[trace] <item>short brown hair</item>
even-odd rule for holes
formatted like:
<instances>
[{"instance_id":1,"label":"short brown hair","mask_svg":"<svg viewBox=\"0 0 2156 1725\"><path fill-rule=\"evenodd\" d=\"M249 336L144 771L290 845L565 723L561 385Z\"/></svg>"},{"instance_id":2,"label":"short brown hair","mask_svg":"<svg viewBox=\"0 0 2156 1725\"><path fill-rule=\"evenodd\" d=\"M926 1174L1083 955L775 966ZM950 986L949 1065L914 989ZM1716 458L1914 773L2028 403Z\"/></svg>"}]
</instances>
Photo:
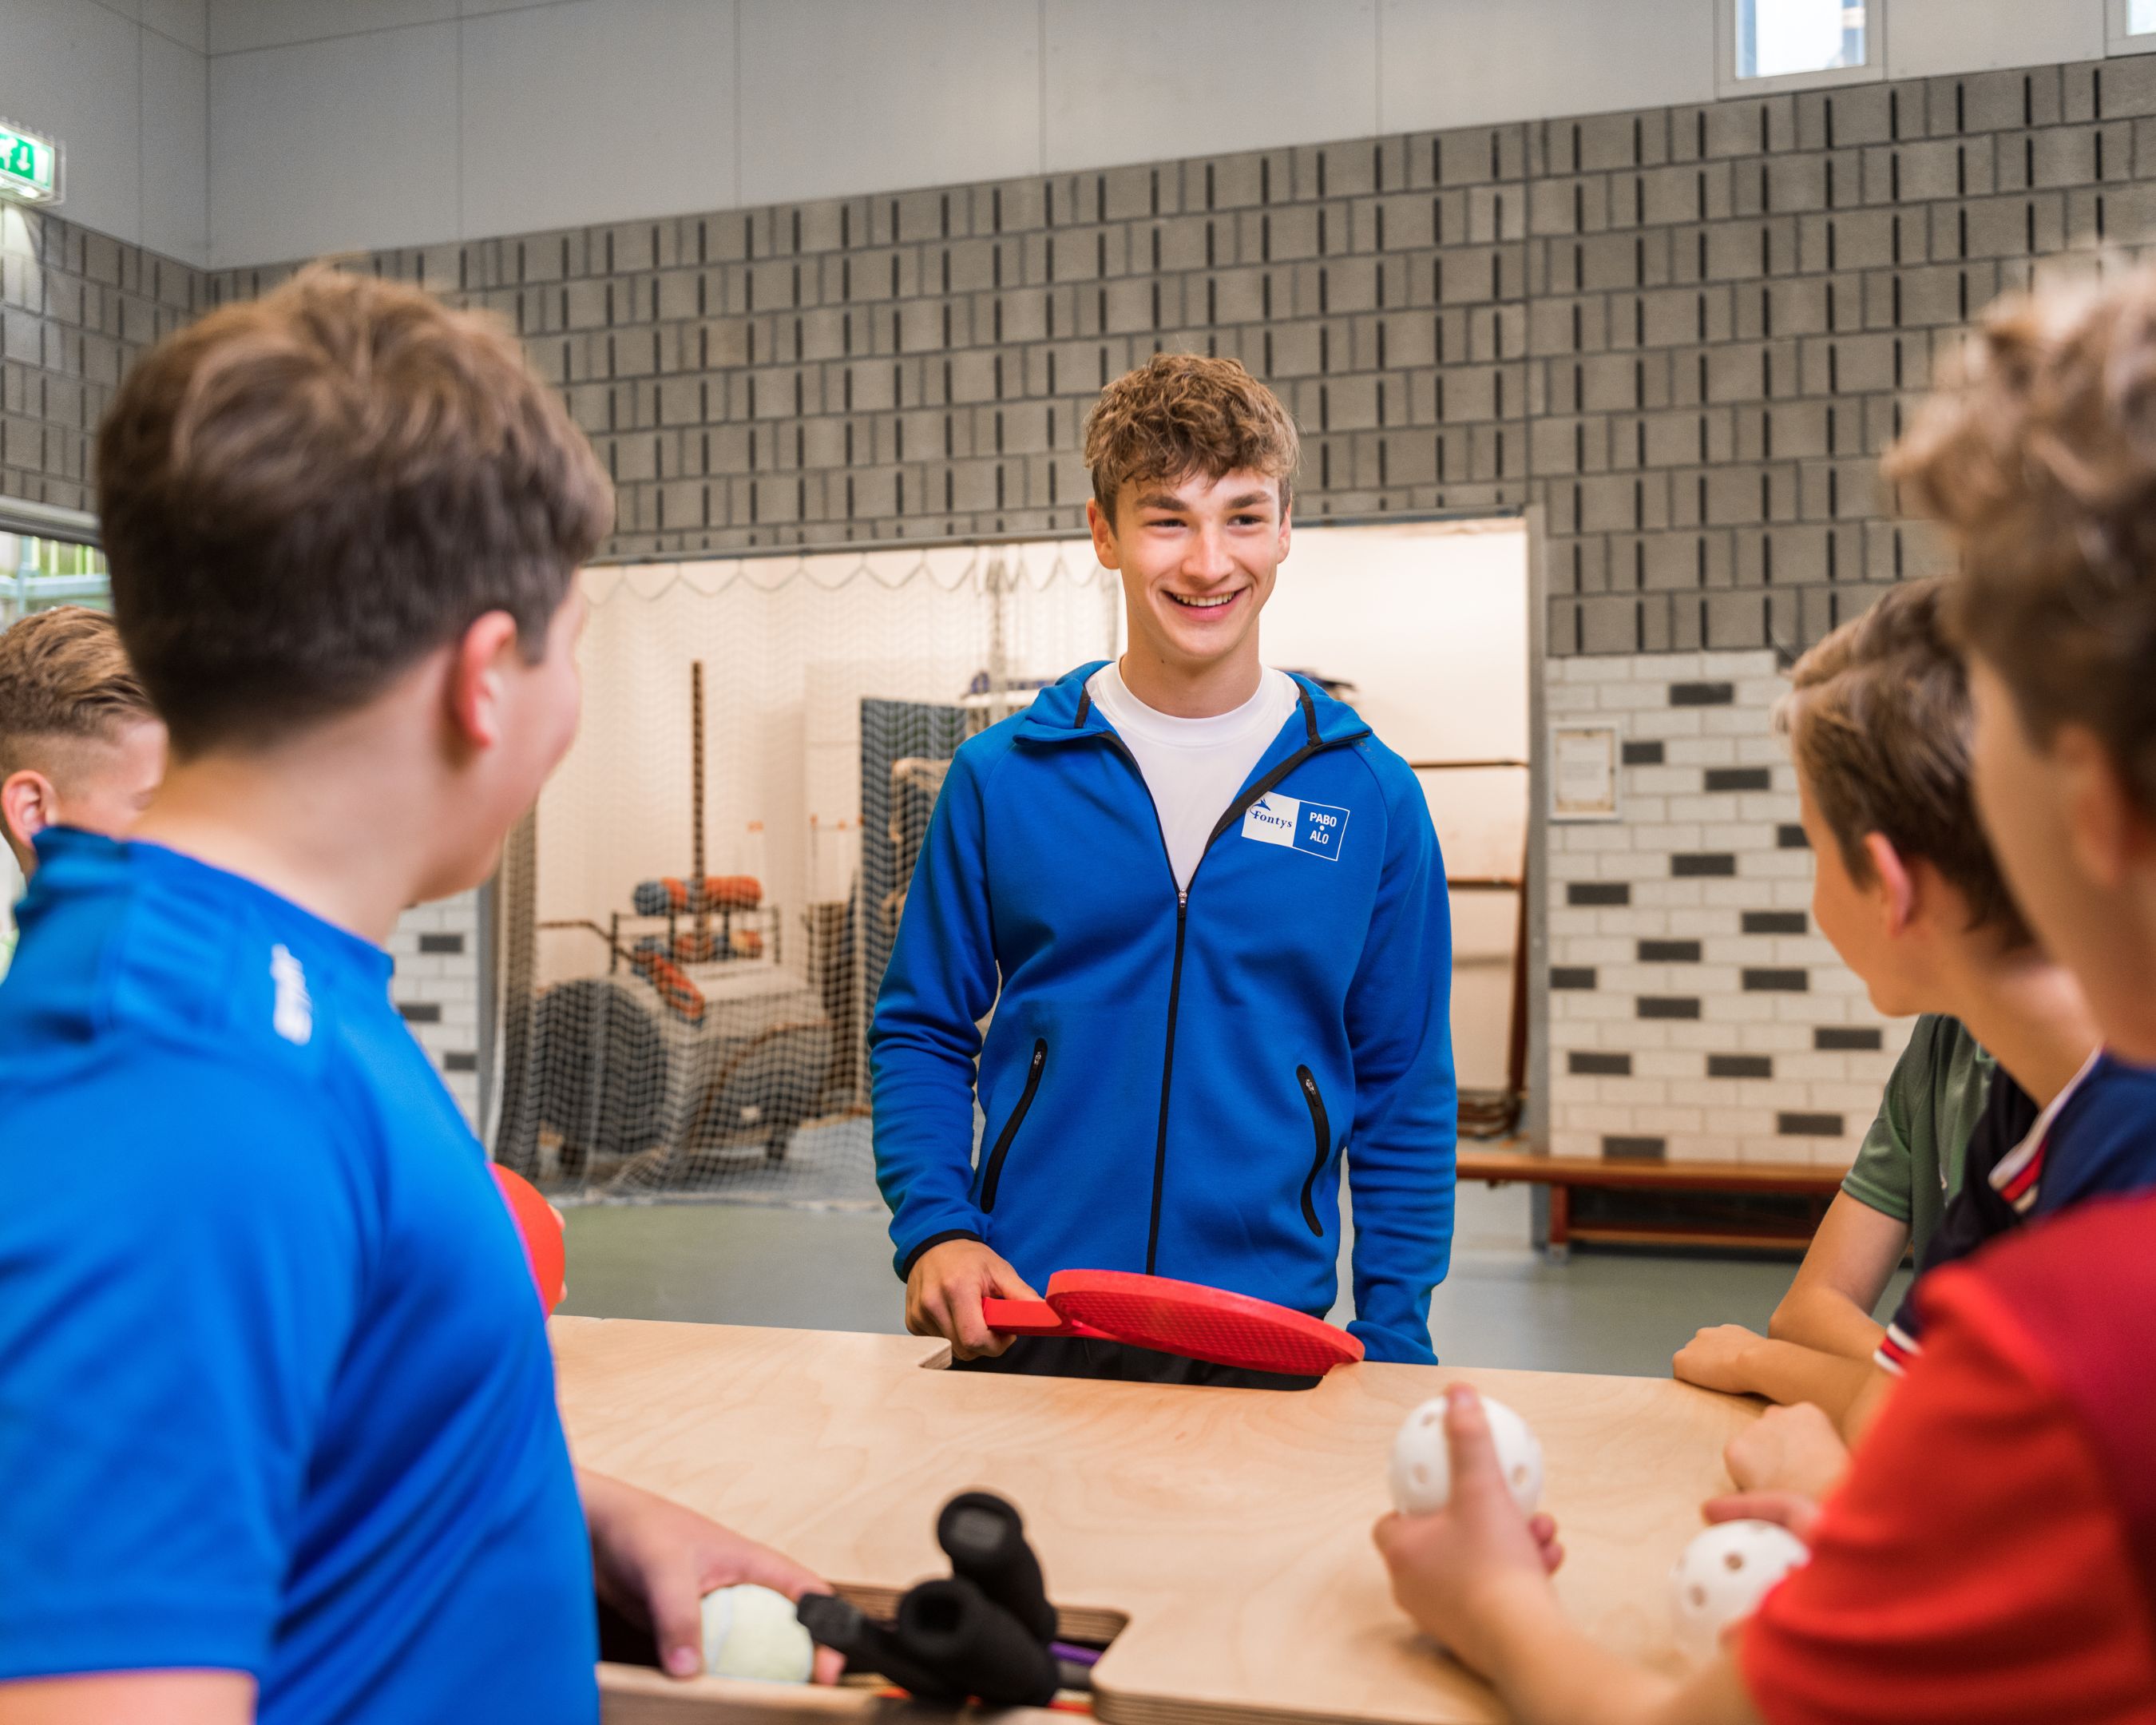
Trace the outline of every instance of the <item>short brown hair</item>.
<instances>
[{"instance_id":1,"label":"short brown hair","mask_svg":"<svg viewBox=\"0 0 2156 1725\"><path fill-rule=\"evenodd\" d=\"M1868 612L1837 629L1798 661L1776 723L1788 733L1800 774L1853 879L1868 883L1873 873L1863 839L1879 832L1905 857L1922 857L1962 893L1974 927L1994 926L2015 947L2031 938L1994 859L1974 807L1970 773L1971 711L1964 668L1943 624L1946 582L1933 578L1890 589Z\"/></svg>"},{"instance_id":2,"label":"short brown hair","mask_svg":"<svg viewBox=\"0 0 2156 1725\"><path fill-rule=\"evenodd\" d=\"M106 739L126 723L156 717L141 684L134 674L110 615L80 606L64 606L29 614L0 633L0 775L21 767L27 748L44 739Z\"/></svg>"},{"instance_id":3,"label":"short brown hair","mask_svg":"<svg viewBox=\"0 0 2156 1725\"><path fill-rule=\"evenodd\" d=\"M491 315L452 310L414 286L316 268L258 300L216 311L155 347L122 381L98 434L98 498L120 632L181 753L227 742L250 743L366 702L399 672L492 609L511 614L526 655L536 660L575 572L611 525L609 482L558 398L536 377L508 327Z\"/></svg>"},{"instance_id":4,"label":"short brown hair","mask_svg":"<svg viewBox=\"0 0 2156 1725\"><path fill-rule=\"evenodd\" d=\"M1960 640L1995 669L2012 691L2023 723L2041 744L2064 721L2084 724L2102 740L2143 808L2156 812L2156 272L2143 268L2093 293L2063 289L2002 300L1986 318L1947 384L1921 408L1885 470L1958 542L1964 568L1952 599L1950 620Z\"/></svg>"},{"instance_id":5,"label":"short brown hair","mask_svg":"<svg viewBox=\"0 0 2156 1725\"><path fill-rule=\"evenodd\" d=\"M1299 459L1299 437L1292 419L1277 397L1235 360L1162 352L1104 388L1086 423L1085 454L1097 501L1111 517L1122 485L1133 480L1182 480L1199 474L1214 481L1232 472L1250 471L1278 480L1283 518L1290 507L1292 475Z\"/></svg>"}]
</instances>

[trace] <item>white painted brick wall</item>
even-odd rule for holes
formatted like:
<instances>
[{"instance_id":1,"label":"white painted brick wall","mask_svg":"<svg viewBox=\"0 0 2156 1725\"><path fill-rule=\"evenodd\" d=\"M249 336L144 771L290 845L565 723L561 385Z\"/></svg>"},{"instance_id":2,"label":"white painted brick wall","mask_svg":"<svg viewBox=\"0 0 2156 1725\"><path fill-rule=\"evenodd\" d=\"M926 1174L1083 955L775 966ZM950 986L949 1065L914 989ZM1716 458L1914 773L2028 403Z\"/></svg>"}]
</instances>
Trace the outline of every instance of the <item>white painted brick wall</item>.
<instances>
[{"instance_id":1,"label":"white painted brick wall","mask_svg":"<svg viewBox=\"0 0 2156 1725\"><path fill-rule=\"evenodd\" d=\"M1768 651L1558 659L1548 662L1546 696L1551 721L1615 722L1625 743L1661 745L1661 759L1620 767L1620 819L1548 828L1549 962L1553 973L1592 971L1592 987L1550 987L1552 1150L1559 1155L1604 1155L1609 1138L1658 1139L1668 1160L1739 1160L1846 1166L1870 1124L1910 1023L1884 1020L1871 1010L1863 987L1810 925L1811 854L1779 839L1799 819L1794 773L1771 716L1785 685ZM1709 769L1766 769L1768 788L1707 789ZM1673 685L1730 685L1727 703L1673 705ZM1770 1077L1710 1076L1715 1055L1768 1060ZM1803 913L1802 932L1746 931L1746 912ZM1819 1048L1817 1031L1874 1030L1876 1050ZM1731 857L1734 873L1677 876L1676 855ZM1698 1003L1697 1017L1640 1018L1643 997ZM1746 987L1746 972L1802 972L1802 990ZM1642 955L1642 941L1697 942L1697 958ZM1573 887L1625 888L1624 904L1575 904ZM1624 1056L1628 1072L1573 1072L1575 1054L1598 1065Z\"/></svg>"},{"instance_id":2,"label":"white painted brick wall","mask_svg":"<svg viewBox=\"0 0 2156 1725\"><path fill-rule=\"evenodd\" d=\"M479 1124L478 1033L481 980L479 971L479 898L475 891L408 910L400 920L388 945L396 966L391 988L393 999L405 1014L410 1029L444 1078L449 1091L476 1131Z\"/></svg>"}]
</instances>

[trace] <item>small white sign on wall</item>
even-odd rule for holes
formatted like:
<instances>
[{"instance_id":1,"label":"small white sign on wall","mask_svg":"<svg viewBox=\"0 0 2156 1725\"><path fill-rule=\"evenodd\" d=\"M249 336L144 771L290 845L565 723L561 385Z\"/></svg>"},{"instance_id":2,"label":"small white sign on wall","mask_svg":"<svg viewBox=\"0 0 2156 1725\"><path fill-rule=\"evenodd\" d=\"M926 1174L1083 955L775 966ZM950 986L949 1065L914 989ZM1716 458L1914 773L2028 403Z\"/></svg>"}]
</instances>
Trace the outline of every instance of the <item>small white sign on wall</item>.
<instances>
[{"instance_id":1,"label":"small white sign on wall","mask_svg":"<svg viewBox=\"0 0 2156 1725\"><path fill-rule=\"evenodd\" d=\"M1614 725L1556 725L1552 731L1551 819L1557 821L1614 820L1619 818L1617 780L1621 744Z\"/></svg>"}]
</instances>

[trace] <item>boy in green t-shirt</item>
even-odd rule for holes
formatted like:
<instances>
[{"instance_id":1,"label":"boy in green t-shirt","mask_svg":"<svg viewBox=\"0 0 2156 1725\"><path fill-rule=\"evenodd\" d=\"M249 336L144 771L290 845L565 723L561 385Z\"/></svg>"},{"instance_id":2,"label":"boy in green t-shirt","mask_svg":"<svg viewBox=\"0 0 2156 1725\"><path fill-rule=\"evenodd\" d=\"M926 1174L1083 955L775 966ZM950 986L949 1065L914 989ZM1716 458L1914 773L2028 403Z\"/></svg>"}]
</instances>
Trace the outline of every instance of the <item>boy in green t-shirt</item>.
<instances>
[{"instance_id":1,"label":"boy in green t-shirt","mask_svg":"<svg viewBox=\"0 0 2156 1725\"><path fill-rule=\"evenodd\" d=\"M1948 1200L1962 1183L1964 1150L1983 1110L1996 1062L1957 1019L1938 1013L1920 1016L1888 1081L1881 1106L1842 1184L1842 1191L1857 1202L1901 1224L1920 1259ZM1777 1313L1784 1322L1769 1326L1771 1332L1802 1339L1783 1325L1802 1322L1792 1301L1794 1287Z\"/></svg>"},{"instance_id":2,"label":"boy in green t-shirt","mask_svg":"<svg viewBox=\"0 0 2156 1725\"><path fill-rule=\"evenodd\" d=\"M1965 675L1939 624L1940 583L1925 581L1893 589L1870 612L1835 631L1799 662L1779 723L1790 737L1804 828L1815 855L1814 921L1887 1015L1923 1012L1862 1148L1764 1337L1734 1324L1703 1328L1675 1358L1676 1375L1707 1388L1820 1406L1850 1435L1866 1421L1887 1379L1871 1362L1886 1332L1871 1313L1913 1235L1922 1250L1959 1176L1969 1136L1985 1106L1989 1068L2041 1105L2067 1086L2097 1044L2097 1032L2074 979L2036 947L1999 873L1974 809L1968 763L1971 717Z\"/></svg>"}]
</instances>

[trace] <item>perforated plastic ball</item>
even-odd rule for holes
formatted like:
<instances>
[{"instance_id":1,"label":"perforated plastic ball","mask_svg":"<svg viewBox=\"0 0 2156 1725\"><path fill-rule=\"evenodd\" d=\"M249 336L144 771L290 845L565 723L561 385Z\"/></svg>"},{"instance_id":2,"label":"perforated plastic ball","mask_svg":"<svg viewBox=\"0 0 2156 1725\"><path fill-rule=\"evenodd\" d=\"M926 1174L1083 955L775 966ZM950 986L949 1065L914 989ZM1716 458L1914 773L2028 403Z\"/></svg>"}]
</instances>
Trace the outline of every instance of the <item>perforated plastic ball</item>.
<instances>
[{"instance_id":1,"label":"perforated plastic ball","mask_svg":"<svg viewBox=\"0 0 2156 1725\"><path fill-rule=\"evenodd\" d=\"M797 1619L795 1604L778 1592L752 1584L741 1584L704 1595L701 1603L704 1667L707 1675L806 1683L812 1674L815 1649L808 1631Z\"/></svg>"},{"instance_id":2,"label":"perforated plastic ball","mask_svg":"<svg viewBox=\"0 0 2156 1725\"><path fill-rule=\"evenodd\" d=\"M1441 1396L1419 1405L1405 1420L1394 1441L1389 1472L1391 1494L1396 1508L1405 1516L1429 1515L1447 1505L1450 1491L1450 1461L1445 1429L1446 1402ZM1481 1400L1507 1488L1523 1514L1532 1515L1539 1502L1544 1479L1543 1454L1538 1440L1522 1418L1503 1403L1485 1397Z\"/></svg>"},{"instance_id":3,"label":"perforated plastic ball","mask_svg":"<svg viewBox=\"0 0 2156 1725\"><path fill-rule=\"evenodd\" d=\"M1680 1651L1697 1665L1713 1659L1724 1627L1752 1614L1767 1591L1786 1573L1807 1561L1810 1550L1784 1527L1765 1521L1740 1520L1711 1526L1691 1540L1670 1572L1670 1600L1674 1635Z\"/></svg>"}]
</instances>

